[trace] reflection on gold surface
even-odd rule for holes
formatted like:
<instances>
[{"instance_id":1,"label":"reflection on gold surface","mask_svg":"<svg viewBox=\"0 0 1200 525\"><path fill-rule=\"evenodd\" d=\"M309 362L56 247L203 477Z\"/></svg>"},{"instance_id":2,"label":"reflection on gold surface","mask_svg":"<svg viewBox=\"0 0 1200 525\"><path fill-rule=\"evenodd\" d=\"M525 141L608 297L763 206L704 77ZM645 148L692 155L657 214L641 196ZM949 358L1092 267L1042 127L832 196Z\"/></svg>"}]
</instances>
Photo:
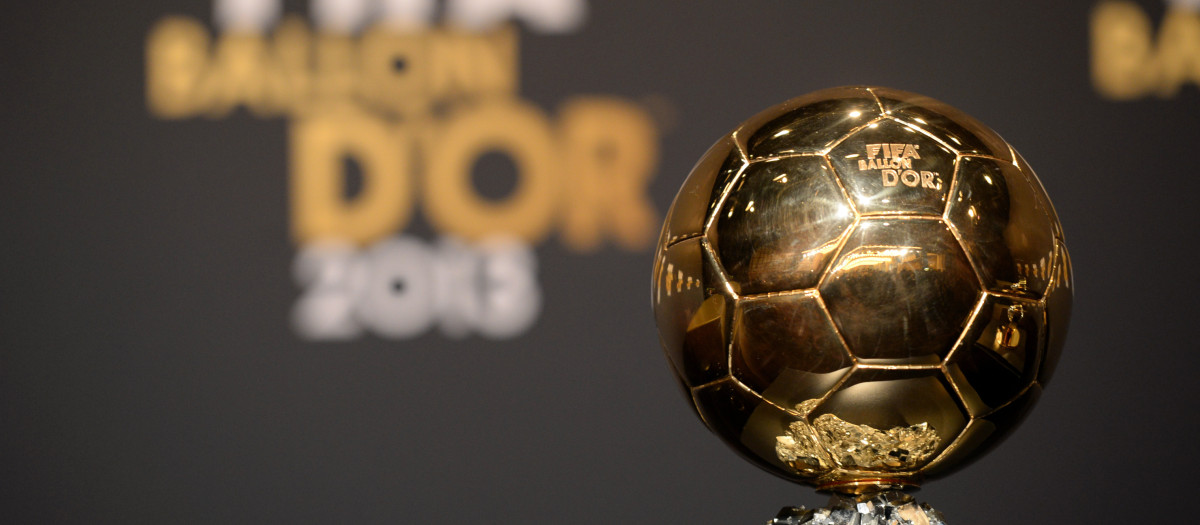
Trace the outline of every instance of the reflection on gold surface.
<instances>
[{"instance_id":1,"label":"reflection on gold surface","mask_svg":"<svg viewBox=\"0 0 1200 525\"><path fill-rule=\"evenodd\" d=\"M860 247L845 256L842 263L839 267L840 271L846 272L860 266L872 267L872 270L883 272L916 271L923 271L927 269L940 270L945 269L945 255L938 253L929 253L920 246L897 246L877 245Z\"/></svg>"},{"instance_id":2,"label":"reflection on gold surface","mask_svg":"<svg viewBox=\"0 0 1200 525\"><path fill-rule=\"evenodd\" d=\"M825 158L817 156L797 156L751 163L731 189L724 202L714 227L707 233L710 243L715 247L730 281L740 283L744 291L750 294L807 288L814 285L834 254L844 233L854 222L854 214Z\"/></svg>"},{"instance_id":3,"label":"reflection on gold surface","mask_svg":"<svg viewBox=\"0 0 1200 525\"><path fill-rule=\"evenodd\" d=\"M1019 323L1023 320L1024 310L1020 305L1012 305L1007 310L1008 323L996 331L992 347L995 352L1011 364L1018 370L1022 370L1024 366L1025 354L1020 345L1022 341L1022 331Z\"/></svg>"},{"instance_id":4,"label":"reflection on gold surface","mask_svg":"<svg viewBox=\"0 0 1200 525\"><path fill-rule=\"evenodd\" d=\"M897 471L913 469L930 459L938 449L939 440L936 430L926 422L904 427L896 427L882 431L869 426L849 423L832 414L822 414L810 425L804 418L791 423L785 434L776 438L776 452L779 459L804 475L819 475L834 469L858 470L863 469ZM797 405L797 411L807 415L821 401L813 398ZM837 456L830 454L829 450L836 451Z\"/></svg>"}]
</instances>

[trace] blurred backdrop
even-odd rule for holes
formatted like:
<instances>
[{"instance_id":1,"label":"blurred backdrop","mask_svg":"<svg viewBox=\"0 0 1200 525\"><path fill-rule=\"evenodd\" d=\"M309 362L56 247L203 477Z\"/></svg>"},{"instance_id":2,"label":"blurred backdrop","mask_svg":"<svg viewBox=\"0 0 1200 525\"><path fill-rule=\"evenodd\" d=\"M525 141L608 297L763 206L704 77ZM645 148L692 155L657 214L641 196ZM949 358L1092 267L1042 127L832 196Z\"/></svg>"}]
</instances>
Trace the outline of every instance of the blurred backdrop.
<instances>
[{"instance_id":1,"label":"blurred backdrop","mask_svg":"<svg viewBox=\"0 0 1200 525\"><path fill-rule=\"evenodd\" d=\"M816 89L847 84L880 84L936 97L986 122L1015 146L1038 172L1062 219L1077 281L1073 326L1055 379L1023 427L985 459L919 492L954 523L1091 523L1141 515L1183 516L1183 507L1162 505L1198 466L1195 320L1197 144L1200 139L1200 4L1190 1L956 2L648 2L605 0L178 0L127 2L24 2L4 8L0 167L0 520L7 522L201 522L762 523L784 505L822 505L826 497L773 477L735 456L691 414L662 355L650 310L651 253L663 215L691 166L714 140L769 105Z\"/></svg>"}]
</instances>

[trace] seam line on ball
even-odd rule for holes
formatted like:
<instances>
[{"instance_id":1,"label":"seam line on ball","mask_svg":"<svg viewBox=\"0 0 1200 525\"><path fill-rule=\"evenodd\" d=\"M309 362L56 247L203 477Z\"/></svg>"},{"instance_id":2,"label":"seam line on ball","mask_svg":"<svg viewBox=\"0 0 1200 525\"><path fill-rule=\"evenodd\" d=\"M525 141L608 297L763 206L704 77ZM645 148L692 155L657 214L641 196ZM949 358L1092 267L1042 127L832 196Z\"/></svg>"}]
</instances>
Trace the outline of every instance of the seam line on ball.
<instances>
[{"instance_id":1,"label":"seam line on ball","mask_svg":"<svg viewBox=\"0 0 1200 525\"><path fill-rule=\"evenodd\" d=\"M889 115L888 111L884 107L881 100L878 95L871 87L866 87L866 92L870 93L876 104L879 109L881 115Z\"/></svg>"},{"instance_id":2,"label":"seam line on ball","mask_svg":"<svg viewBox=\"0 0 1200 525\"><path fill-rule=\"evenodd\" d=\"M673 246L683 242L689 240L705 236L703 232L699 232L675 237L664 245L664 249L670 248Z\"/></svg>"}]
</instances>

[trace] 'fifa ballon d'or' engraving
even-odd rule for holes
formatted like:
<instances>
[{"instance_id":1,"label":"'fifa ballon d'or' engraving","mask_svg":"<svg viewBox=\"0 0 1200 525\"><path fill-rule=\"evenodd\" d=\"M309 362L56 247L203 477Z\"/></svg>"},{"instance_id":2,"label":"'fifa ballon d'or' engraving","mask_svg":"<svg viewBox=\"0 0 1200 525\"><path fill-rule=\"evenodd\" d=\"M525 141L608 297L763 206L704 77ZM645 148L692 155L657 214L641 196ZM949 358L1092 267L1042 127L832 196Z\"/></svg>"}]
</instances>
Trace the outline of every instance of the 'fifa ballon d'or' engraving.
<instances>
[{"instance_id":1,"label":"'fifa ballon d'or' engraving","mask_svg":"<svg viewBox=\"0 0 1200 525\"><path fill-rule=\"evenodd\" d=\"M893 187L899 184L914 188L918 187L939 190L942 186L942 179L938 173L927 170L915 170L913 161L921 158L919 154L920 144L884 143L882 144L866 144L866 154L867 158L858 160L858 167L860 171L878 170L883 187Z\"/></svg>"}]
</instances>

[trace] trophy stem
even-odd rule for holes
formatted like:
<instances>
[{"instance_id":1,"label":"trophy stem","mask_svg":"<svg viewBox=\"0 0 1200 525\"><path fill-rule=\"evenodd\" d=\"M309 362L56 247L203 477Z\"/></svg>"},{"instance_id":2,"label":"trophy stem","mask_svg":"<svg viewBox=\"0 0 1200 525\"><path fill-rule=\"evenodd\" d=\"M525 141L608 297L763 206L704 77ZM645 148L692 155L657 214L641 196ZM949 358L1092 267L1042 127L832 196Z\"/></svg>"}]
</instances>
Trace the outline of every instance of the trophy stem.
<instances>
[{"instance_id":1,"label":"trophy stem","mask_svg":"<svg viewBox=\"0 0 1200 525\"><path fill-rule=\"evenodd\" d=\"M888 490L912 490L919 489L918 479L911 477L877 477L873 478L860 478L838 479L822 483L817 487L817 491L847 494L867 494L876 493Z\"/></svg>"}]
</instances>

